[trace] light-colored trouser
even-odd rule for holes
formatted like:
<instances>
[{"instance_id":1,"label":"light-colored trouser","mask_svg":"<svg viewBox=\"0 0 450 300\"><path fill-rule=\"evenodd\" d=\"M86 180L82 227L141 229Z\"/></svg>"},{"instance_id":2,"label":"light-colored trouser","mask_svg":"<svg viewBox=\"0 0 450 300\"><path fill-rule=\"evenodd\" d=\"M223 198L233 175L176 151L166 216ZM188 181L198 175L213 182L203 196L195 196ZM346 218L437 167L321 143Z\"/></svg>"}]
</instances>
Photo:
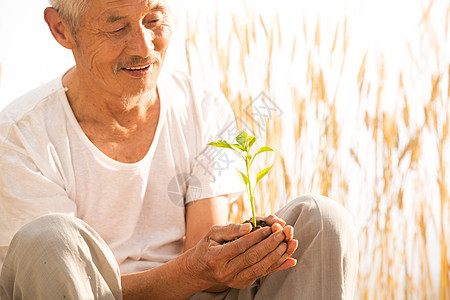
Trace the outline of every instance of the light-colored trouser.
<instances>
[{"instance_id":1,"label":"light-colored trouser","mask_svg":"<svg viewBox=\"0 0 450 300\"><path fill-rule=\"evenodd\" d=\"M8 250L2 269L0 277L0 300L19 299L35 300L72 299L122 299L122 296L119 267L109 247L91 227L81 220L67 215L59 214L53 214L44 216L33 221L22 227L15 235Z\"/></svg>"},{"instance_id":2,"label":"light-colored trouser","mask_svg":"<svg viewBox=\"0 0 450 300\"><path fill-rule=\"evenodd\" d=\"M218 294L202 292L192 296L189 300L213 300L224 299L228 300L265 299L284 299L288 300L295 299L313 300L318 299L353 299L356 286L359 256L356 231L349 213L339 204L325 197L316 195L304 195L290 202L274 214L294 227L294 238L298 240L299 245L292 257L297 258L297 265L292 268L261 278L248 288L240 290L234 289Z\"/></svg>"},{"instance_id":3,"label":"light-colored trouser","mask_svg":"<svg viewBox=\"0 0 450 300\"><path fill-rule=\"evenodd\" d=\"M14 238L7 255L0 279L0 299L64 299L63 295L68 299L121 299L120 280L119 270L112 253L103 241L90 227L80 220L59 215L53 215L40 218L23 227ZM293 256L298 262L295 267L261 278L248 288L241 290L233 289L220 293L211 293L201 292L192 296L190 300L215 299L346 299L352 299L356 283L358 264L358 251L356 233L350 216L344 208L335 202L324 197L313 195L305 195L290 202L275 214L294 227L295 238L299 241L299 246Z\"/></svg>"}]
</instances>

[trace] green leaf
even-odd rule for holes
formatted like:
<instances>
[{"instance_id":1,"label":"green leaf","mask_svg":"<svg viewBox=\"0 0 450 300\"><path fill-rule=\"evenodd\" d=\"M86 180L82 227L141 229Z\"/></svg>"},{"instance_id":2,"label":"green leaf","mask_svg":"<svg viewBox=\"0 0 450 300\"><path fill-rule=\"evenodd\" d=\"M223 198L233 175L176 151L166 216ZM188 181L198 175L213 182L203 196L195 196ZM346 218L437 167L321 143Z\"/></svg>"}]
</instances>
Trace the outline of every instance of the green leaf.
<instances>
[{"instance_id":1,"label":"green leaf","mask_svg":"<svg viewBox=\"0 0 450 300\"><path fill-rule=\"evenodd\" d=\"M223 140L220 140L206 144L209 145L221 148L229 148L233 149L229 143Z\"/></svg>"},{"instance_id":2,"label":"green leaf","mask_svg":"<svg viewBox=\"0 0 450 300\"><path fill-rule=\"evenodd\" d=\"M263 152L271 151L275 151L271 148L266 146L264 146L260 148L254 156L255 156Z\"/></svg>"},{"instance_id":3,"label":"green leaf","mask_svg":"<svg viewBox=\"0 0 450 300\"><path fill-rule=\"evenodd\" d=\"M240 176L242 180L245 184L246 185L250 184L249 183L249 178L247 176L237 169L236 170Z\"/></svg>"},{"instance_id":4,"label":"green leaf","mask_svg":"<svg viewBox=\"0 0 450 300\"><path fill-rule=\"evenodd\" d=\"M251 146L256 142L257 138L253 137L254 136L249 136L249 143L248 148L250 151Z\"/></svg>"},{"instance_id":5,"label":"green leaf","mask_svg":"<svg viewBox=\"0 0 450 300\"><path fill-rule=\"evenodd\" d=\"M242 146L245 147L245 144L247 140L247 136L248 136L246 132L244 131L240 133L236 138L236 142Z\"/></svg>"},{"instance_id":6,"label":"green leaf","mask_svg":"<svg viewBox=\"0 0 450 300\"><path fill-rule=\"evenodd\" d=\"M255 185L256 187L256 185L263 177L267 175L273 166L273 163L270 167L266 168L259 172L258 171L257 178Z\"/></svg>"},{"instance_id":7,"label":"green leaf","mask_svg":"<svg viewBox=\"0 0 450 300\"><path fill-rule=\"evenodd\" d=\"M241 151L245 151L245 148L239 144L230 144L233 146L241 150Z\"/></svg>"},{"instance_id":8,"label":"green leaf","mask_svg":"<svg viewBox=\"0 0 450 300\"><path fill-rule=\"evenodd\" d=\"M254 154L252 160L250 162L250 166L253 162L253 161L257 155L263 152L271 151L275 151L271 148L266 146L262 147L257 151L258 152Z\"/></svg>"}]
</instances>

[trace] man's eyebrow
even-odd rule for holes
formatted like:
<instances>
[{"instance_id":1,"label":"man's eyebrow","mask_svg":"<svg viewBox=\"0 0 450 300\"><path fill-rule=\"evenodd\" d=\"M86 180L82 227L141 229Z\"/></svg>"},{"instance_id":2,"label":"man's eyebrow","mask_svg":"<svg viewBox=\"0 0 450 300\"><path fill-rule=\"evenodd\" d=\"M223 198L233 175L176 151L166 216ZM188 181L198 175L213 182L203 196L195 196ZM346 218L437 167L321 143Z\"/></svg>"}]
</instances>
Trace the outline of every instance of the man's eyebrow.
<instances>
[{"instance_id":1,"label":"man's eyebrow","mask_svg":"<svg viewBox=\"0 0 450 300\"><path fill-rule=\"evenodd\" d=\"M155 1L150 5L149 9L150 11L153 10L164 10L166 9L165 2L163 1ZM109 15L106 20L107 23L113 23L117 21L119 21L126 18L125 16L114 15L113 13L113 15Z\"/></svg>"},{"instance_id":2,"label":"man's eyebrow","mask_svg":"<svg viewBox=\"0 0 450 300\"><path fill-rule=\"evenodd\" d=\"M155 1L150 5L149 9L152 10L162 10L166 9L165 1Z\"/></svg>"},{"instance_id":3,"label":"man's eyebrow","mask_svg":"<svg viewBox=\"0 0 450 300\"><path fill-rule=\"evenodd\" d=\"M107 21L106 19L107 23L113 23L115 22L123 19L127 17L115 15L110 15L109 17L108 15Z\"/></svg>"}]
</instances>

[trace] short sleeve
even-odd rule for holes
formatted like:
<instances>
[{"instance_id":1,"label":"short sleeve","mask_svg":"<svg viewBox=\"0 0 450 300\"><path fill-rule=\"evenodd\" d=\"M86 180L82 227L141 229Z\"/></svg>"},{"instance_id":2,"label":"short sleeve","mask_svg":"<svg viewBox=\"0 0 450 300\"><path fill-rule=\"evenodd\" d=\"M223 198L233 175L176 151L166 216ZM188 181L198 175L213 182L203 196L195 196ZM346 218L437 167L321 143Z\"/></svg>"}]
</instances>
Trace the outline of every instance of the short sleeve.
<instances>
[{"instance_id":1,"label":"short sleeve","mask_svg":"<svg viewBox=\"0 0 450 300\"><path fill-rule=\"evenodd\" d=\"M245 190L245 185L241 182L236 169L243 170L243 163L237 153L230 149L218 148L206 144L220 139L231 141L238 133L236 122L232 109L222 93L206 92L198 107L198 111L196 115L196 121L198 125L197 151L196 155L193 159L193 171L190 178L186 198L186 203L197 200L206 198L228 194L230 199L237 196Z\"/></svg>"},{"instance_id":2,"label":"short sleeve","mask_svg":"<svg viewBox=\"0 0 450 300\"><path fill-rule=\"evenodd\" d=\"M14 235L22 226L40 216L54 212L75 214L76 210L75 204L67 195L63 186L55 182L45 175L33 160L29 156L24 148L15 145L2 143L0 147L0 247L7 247Z\"/></svg>"}]
</instances>

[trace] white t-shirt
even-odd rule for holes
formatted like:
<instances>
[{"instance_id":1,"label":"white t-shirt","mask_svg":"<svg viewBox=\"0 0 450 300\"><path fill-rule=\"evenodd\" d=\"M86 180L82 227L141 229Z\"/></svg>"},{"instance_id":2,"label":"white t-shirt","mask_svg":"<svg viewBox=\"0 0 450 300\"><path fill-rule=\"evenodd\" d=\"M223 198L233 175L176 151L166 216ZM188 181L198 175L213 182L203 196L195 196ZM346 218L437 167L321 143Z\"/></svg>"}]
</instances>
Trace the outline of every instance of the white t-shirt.
<instances>
[{"instance_id":1,"label":"white t-shirt","mask_svg":"<svg viewBox=\"0 0 450 300\"><path fill-rule=\"evenodd\" d=\"M234 171L237 157L227 151L205 145L216 139L229 139L236 131L234 116L223 94L210 92L194 82L186 75L177 71L163 71L157 81L157 86L160 97L160 116L153 142L146 156L140 162L128 164L115 161L104 154L90 142L77 122L69 105L60 77L18 99L0 113L0 245L3 255L16 231L23 225L44 214L58 212L73 214L86 222L96 230L111 248L123 273L135 272L155 267L174 258L183 251L185 232L185 205L192 201L209 197L240 192L244 189ZM0 256L0 266L4 260Z\"/></svg>"}]
</instances>

